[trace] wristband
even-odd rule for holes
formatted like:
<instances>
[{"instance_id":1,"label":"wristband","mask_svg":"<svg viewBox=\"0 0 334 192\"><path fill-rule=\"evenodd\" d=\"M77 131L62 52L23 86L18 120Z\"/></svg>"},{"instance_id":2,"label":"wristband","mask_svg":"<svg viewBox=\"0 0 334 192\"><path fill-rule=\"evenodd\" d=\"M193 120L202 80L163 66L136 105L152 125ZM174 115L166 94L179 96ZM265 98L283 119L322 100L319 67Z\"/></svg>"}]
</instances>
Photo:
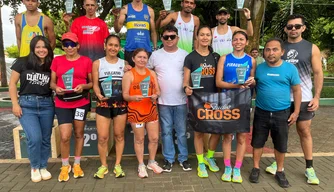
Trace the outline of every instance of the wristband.
<instances>
[{"instance_id":1,"label":"wristband","mask_svg":"<svg viewBox=\"0 0 334 192\"><path fill-rule=\"evenodd\" d=\"M186 90L187 86L184 86L183 89L184 93L186 93Z\"/></svg>"},{"instance_id":2,"label":"wristband","mask_svg":"<svg viewBox=\"0 0 334 192\"><path fill-rule=\"evenodd\" d=\"M252 19L253 18L249 18L248 20L247 18L247 21L251 21Z\"/></svg>"}]
</instances>

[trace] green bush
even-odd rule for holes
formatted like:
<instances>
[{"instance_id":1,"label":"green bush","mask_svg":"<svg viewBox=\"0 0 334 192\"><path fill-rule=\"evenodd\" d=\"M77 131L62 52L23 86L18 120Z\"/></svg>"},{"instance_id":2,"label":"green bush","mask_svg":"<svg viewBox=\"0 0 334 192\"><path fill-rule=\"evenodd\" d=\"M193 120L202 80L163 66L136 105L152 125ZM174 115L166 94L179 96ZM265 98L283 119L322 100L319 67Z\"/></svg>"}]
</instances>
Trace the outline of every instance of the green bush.
<instances>
[{"instance_id":1,"label":"green bush","mask_svg":"<svg viewBox=\"0 0 334 192\"><path fill-rule=\"evenodd\" d=\"M334 74L334 52L332 53L331 54L328 58L327 63L327 70L330 74Z\"/></svg>"},{"instance_id":2,"label":"green bush","mask_svg":"<svg viewBox=\"0 0 334 192\"><path fill-rule=\"evenodd\" d=\"M332 86L327 86L323 87L320 98L334 98L334 87ZM314 90L313 91L314 93Z\"/></svg>"},{"instance_id":3,"label":"green bush","mask_svg":"<svg viewBox=\"0 0 334 192\"><path fill-rule=\"evenodd\" d=\"M59 48L55 48L54 51L54 55L62 55L66 53L61 49Z\"/></svg>"},{"instance_id":4,"label":"green bush","mask_svg":"<svg viewBox=\"0 0 334 192\"><path fill-rule=\"evenodd\" d=\"M5 51L7 52L9 57L11 58L15 58L19 57L19 51L17 46L16 45L12 45L8 47L6 47Z\"/></svg>"}]
</instances>

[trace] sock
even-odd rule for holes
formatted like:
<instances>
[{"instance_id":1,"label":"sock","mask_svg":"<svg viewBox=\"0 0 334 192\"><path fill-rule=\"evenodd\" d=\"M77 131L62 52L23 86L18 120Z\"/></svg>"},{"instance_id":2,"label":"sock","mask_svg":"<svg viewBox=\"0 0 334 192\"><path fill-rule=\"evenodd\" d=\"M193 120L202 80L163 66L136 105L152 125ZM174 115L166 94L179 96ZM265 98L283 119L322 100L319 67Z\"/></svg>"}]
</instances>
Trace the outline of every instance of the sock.
<instances>
[{"instance_id":1,"label":"sock","mask_svg":"<svg viewBox=\"0 0 334 192\"><path fill-rule=\"evenodd\" d=\"M139 166L145 166L145 164L144 163L140 163Z\"/></svg>"},{"instance_id":2,"label":"sock","mask_svg":"<svg viewBox=\"0 0 334 192\"><path fill-rule=\"evenodd\" d=\"M313 167L313 160L306 160L305 158L306 164L306 168L310 168Z\"/></svg>"},{"instance_id":3,"label":"sock","mask_svg":"<svg viewBox=\"0 0 334 192\"><path fill-rule=\"evenodd\" d=\"M231 167L231 164L230 159L224 159L224 162L225 168L226 166Z\"/></svg>"},{"instance_id":4,"label":"sock","mask_svg":"<svg viewBox=\"0 0 334 192\"><path fill-rule=\"evenodd\" d=\"M155 163L155 160L150 160L149 159L148 164Z\"/></svg>"},{"instance_id":5,"label":"sock","mask_svg":"<svg viewBox=\"0 0 334 192\"><path fill-rule=\"evenodd\" d=\"M235 164L235 168L236 168L240 169L242 165L242 163L243 162L239 161L236 160Z\"/></svg>"},{"instance_id":6,"label":"sock","mask_svg":"<svg viewBox=\"0 0 334 192\"><path fill-rule=\"evenodd\" d=\"M196 154L198 162L198 164L203 163L204 163L204 155L202 154Z\"/></svg>"},{"instance_id":7,"label":"sock","mask_svg":"<svg viewBox=\"0 0 334 192\"><path fill-rule=\"evenodd\" d=\"M75 156L74 160L74 164L80 164L81 156Z\"/></svg>"},{"instance_id":8,"label":"sock","mask_svg":"<svg viewBox=\"0 0 334 192\"><path fill-rule=\"evenodd\" d=\"M208 149L208 151L206 155L206 158L213 158L214 156L215 151L213 150Z\"/></svg>"},{"instance_id":9,"label":"sock","mask_svg":"<svg viewBox=\"0 0 334 192\"><path fill-rule=\"evenodd\" d=\"M62 166L68 166L69 164L69 158L62 158Z\"/></svg>"}]
</instances>

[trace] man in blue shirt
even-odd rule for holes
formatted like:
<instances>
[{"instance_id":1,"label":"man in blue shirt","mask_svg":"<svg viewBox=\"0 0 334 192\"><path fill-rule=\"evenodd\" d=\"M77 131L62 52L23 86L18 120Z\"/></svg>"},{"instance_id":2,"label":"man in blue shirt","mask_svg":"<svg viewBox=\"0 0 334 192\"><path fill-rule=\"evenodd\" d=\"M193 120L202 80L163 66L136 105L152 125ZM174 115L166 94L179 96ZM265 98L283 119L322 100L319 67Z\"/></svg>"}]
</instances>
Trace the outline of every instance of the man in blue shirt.
<instances>
[{"instance_id":1,"label":"man in blue shirt","mask_svg":"<svg viewBox=\"0 0 334 192\"><path fill-rule=\"evenodd\" d=\"M270 133L273 141L275 158L277 163L277 170L275 178L283 189L289 187L289 183L283 171L283 166L285 155L287 151L287 147L289 126L295 123L299 115L301 100L301 95L300 80L297 68L293 65L282 60L281 57L284 53L283 42L280 38L272 38L266 42L264 51L265 63L257 67L255 76L256 84L256 90L257 94L256 99L256 106L253 124L252 140L251 144L253 147L253 168L249 177L250 182L254 183L258 183L260 171L259 166L261 156L263 151L263 147ZM294 111L290 111L290 90L292 90L294 101Z\"/></svg>"}]
</instances>

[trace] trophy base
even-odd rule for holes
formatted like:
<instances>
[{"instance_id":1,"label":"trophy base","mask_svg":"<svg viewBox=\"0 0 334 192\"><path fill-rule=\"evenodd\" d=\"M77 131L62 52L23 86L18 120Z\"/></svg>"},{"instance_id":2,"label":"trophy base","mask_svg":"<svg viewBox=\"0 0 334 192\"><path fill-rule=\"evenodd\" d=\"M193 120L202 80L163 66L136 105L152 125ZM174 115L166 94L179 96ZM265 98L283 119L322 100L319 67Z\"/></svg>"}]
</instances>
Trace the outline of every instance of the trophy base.
<instances>
[{"instance_id":1,"label":"trophy base","mask_svg":"<svg viewBox=\"0 0 334 192\"><path fill-rule=\"evenodd\" d=\"M234 8L236 9L232 9L235 11L244 11L244 8Z\"/></svg>"},{"instance_id":2,"label":"trophy base","mask_svg":"<svg viewBox=\"0 0 334 192\"><path fill-rule=\"evenodd\" d=\"M191 89L201 89L205 87L200 86L202 87L188 87Z\"/></svg>"},{"instance_id":3,"label":"trophy base","mask_svg":"<svg viewBox=\"0 0 334 192\"><path fill-rule=\"evenodd\" d=\"M169 13L172 13L176 11L173 10L165 10Z\"/></svg>"},{"instance_id":4,"label":"trophy base","mask_svg":"<svg viewBox=\"0 0 334 192\"><path fill-rule=\"evenodd\" d=\"M151 98L153 96L142 96L145 98Z\"/></svg>"},{"instance_id":5,"label":"trophy base","mask_svg":"<svg viewBox=\"0 0 334 192\"><path fill-rule=\"evenodd\" d=\"M75 91L72 89L65 89L64 92L67 93L71 93Z\"/></svg>"}]
</instances>

